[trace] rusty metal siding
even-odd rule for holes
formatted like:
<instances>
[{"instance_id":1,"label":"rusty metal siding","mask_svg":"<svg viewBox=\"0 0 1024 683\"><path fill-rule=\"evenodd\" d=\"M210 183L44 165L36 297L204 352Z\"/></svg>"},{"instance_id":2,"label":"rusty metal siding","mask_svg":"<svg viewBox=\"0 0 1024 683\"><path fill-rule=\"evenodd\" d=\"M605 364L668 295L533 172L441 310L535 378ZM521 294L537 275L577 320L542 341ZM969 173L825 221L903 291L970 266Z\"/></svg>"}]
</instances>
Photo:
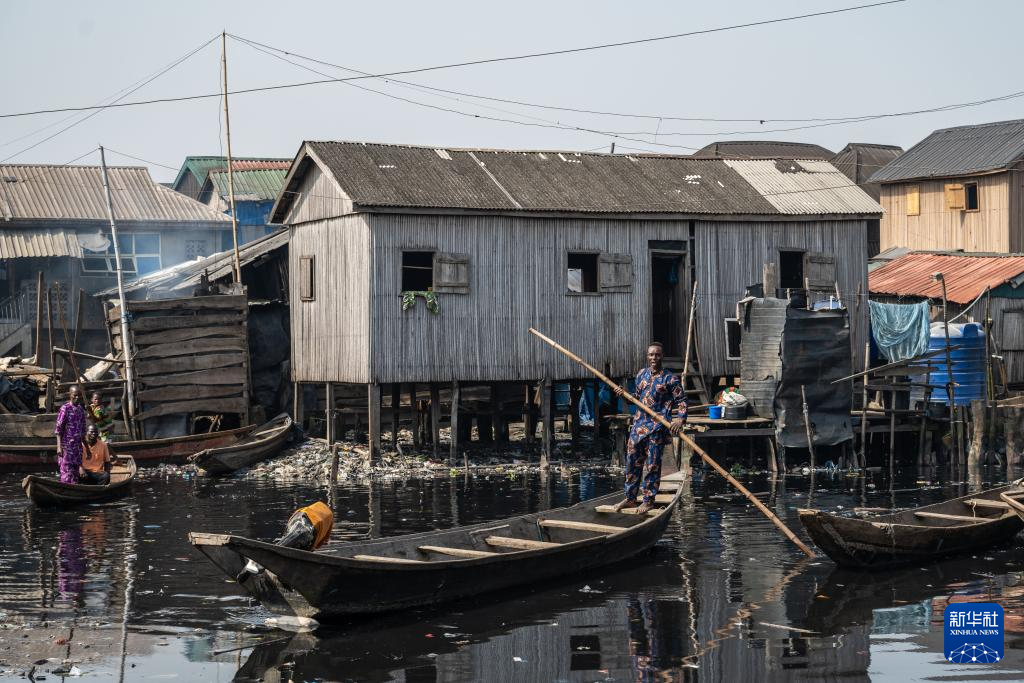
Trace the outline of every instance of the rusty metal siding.
<instances>
[{"instance_id":1,"label":"rusty metal siding","mask_svg":"<svg viewBox=\"0 0 1024 683\"><path fill-rule=\"evenodd\" d=\"M651 326L649 240L686 240L689 223L679 221L604 220L457 215L374 214L369 218L373 239L372 296L370 315L373 381L507 381L540 379L546 374L556 379L584 379L588 373L532 337L527 330L532 326L566 345L598 367L607 367L613 376L633 375L641 365ZM469 255L469 294L439 294L440 313L431 315L420 300L410 311L401 311L400 270L402 249L461 253ZM633 256L632 291L584 295L567 295L565 254L569 250L588 250Z\"/></svg>"},{"instance_id":2,"label":"rusty metal siding","mask_svg":"<svg viewBox=\"0 0 1024 683\"><path fill-rule=\"evenodd\" d=\"M851 313L851 339L856 368L863 364L862 354L855 351L863 347L867 331L867 306L863 301L857 306L858 285L865 301L867 293L867 244L866 221L847 221L763 222L721 222L697 221L695 229L695 259L697 278L699 282L697 331L702 369L707 375L735 375L740 373L740 362L726 360L723 319L735 317L736 302L744 296L747 286L761 282L764 262L778 263L780 248L836 254L836 272L841 295Z\"/></svg>"},{"instance_id":3,"label":"rusty metal siding","mask_svg":"<svg viewBox=\"0 0 1024 683\"><path fill-rule=\"evenodd\" d=\"M292 294L290 307L292 350L292 377L294 381L368 383L371 342L369 334L370 276L369 226L365 215L349 215L292 227L289 249L289 286ZM314 256L315 300L303 301L298 297L299 259L305 256Z\"/></svg>"}]
</instances>

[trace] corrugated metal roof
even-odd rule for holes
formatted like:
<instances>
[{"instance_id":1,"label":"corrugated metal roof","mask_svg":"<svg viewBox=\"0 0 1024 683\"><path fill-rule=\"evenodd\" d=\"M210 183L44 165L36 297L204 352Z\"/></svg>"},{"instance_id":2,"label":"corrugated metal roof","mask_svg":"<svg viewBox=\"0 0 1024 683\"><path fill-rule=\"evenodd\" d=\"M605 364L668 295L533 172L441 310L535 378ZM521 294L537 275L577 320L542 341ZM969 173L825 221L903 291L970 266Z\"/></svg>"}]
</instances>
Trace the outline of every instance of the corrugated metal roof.
<instances>
[{"instance_id":1,"label":"corrugated metal roof","mask_svg":"<svg viewBox=\"0 0 1024 683\"><path fill-rule=\"evenodd\" d=\"M828 162L816 160L723 160L723 163L734 169L782 214L862 214L881 213L881 206Z\"/></svg>"},{"instance_id":2,"label":"corrugated metal roof","mask_svg":"<svg viewBox=\"0 0 1024 683\"><path fill-rule=\"evenodd\" d=\"M705 158L790 158L827 160L835 154L822 146L811 143L776 141L718 141L707 145L696 152L691 156Z\"/></svg>"},{"instance_id":3,"label":"corrugated metal roof","mask_svg":"<svg viewBox=\"0 0 1024 683\"><path fill-rule=\"evenodd\" d=\"M234 170L232 175L236 200L254 200L259 201L276 199L283 185L287 174L288 162L283 169L265 170ZM209 173L208 182L212 184L218 194L224 197L228 196L228 174L226 170L216 170Z\"/></svg>"},{"instance_id":4,"label":"corrugated metal roof","mask_svg":"<svg viewBox=\"0 0 1024 683\"><path fill-rule=\"evenodd\" d=\"M70 219L107 221L108 217L101 167L95 166L1 165L0 170L0 202L3 206L0 217L12 220L51 220ZM145 167L108 167L115 215L117 219L127 221L149 221L223 223L231 219L206 206L153 181Z\"/></svg>"},{"instance_id":5,"label":"corrugated metal roof","mask_svg":"<svg viewBox=\"0 0 1024 683\"><path fill-rule=\"evenodd\" d=\"M235 171L258 170L283 170L287 171L291 164L292 159L233 159L232 166Z\"/></svg>"},{"instance_id":6,"label":"corrugated metal roof","mask_svg":"<svg viewBox=\"0 0 1024 683\"><path fill-rule=\"evenodd\" d=\"M846 147L829 160L832 165L858 185L876 201L880 198L880 184L868 181L871 176L903 153L902 148L897 146L865 143L849 143Z\"/></svg>"},{"instance_id":7,"label":"corrugated metal roof","mask_svg":"<svg viewBox=\"0 0 1024 683\"><path fill-rule=\"evenodd\" d=\"M176 190L180 185L186 173L191 173L195 176L198 186L202 186L205 182L210 171L223 169L227 167L227 156L187 156L172 186ZM288 169L291 159L247 157L232 159L232 165L235 170L273 169Z\"/></svg>"},{"instance_id":8,"label":"corrugated metal roof","mask_svg":"<svg viewBox=\"0 0 1024 683\"><path fill-rule=\"evenodd\" d=\"M124 283L125 292L133 292L147 290L151 293L181 291L198 285L204 273L213 281L232 274L233 268L233 250L228 250L179 264ZM242 266L248 265L263 255L288 244L290 235L289 230L284 228L239 247L239 261ZM97 292L94 296L102 298L117 295L116 287Z\"/></svg>"},{"instance_id":9,"label":"corrugated metal roof","mask_svg":"<svg viewBox=\"0 0 1024 683\"><path fill-rule=\"evenodd\" d=\"M49 229L36 229L4 230L0 221L0 259L15 258L54 257L67 256L78 258L83 258L83 251L74 231L57 228Z\"/></svg>"},{"instance_id":10,"label":"corrugated metal roof","mask_svg":"<svg viewBox=\"0 0 1024 683\"><path fill-rule=\"evenodd\" d=\"M928 252L912 252L887 263L869 273L869 290L871 294L941 298L941 285L931 277L934 273L941 272L946 283L948 301L968 305L989 287L993 288L1015 279L1024 273L1024 255L964 255Z\"/></svg>"},{"instance_id":11,"label":"corrugated metal roof","mask_svg":"<svg viewBox=\"0 0 1024 683\"><path fill-rule=\"evenodd\" d=\"M811 204L790 197L783 201L766 196L727 161L663 155L614 155L571 152L453 149L345 142L307 142L304 148L333 176L341 189L359 209L379 207L446 208L498 211L540 211L598 213L741 214L809 214ZM814 168L815 183L795 178L778 178L778 185L789 193L805 192L813 186L813 205L831 210L816 213L880 213L882 209L825 162L812 162L823 165ZM756 180L764 186L770 176L812 175L812 172L784 173L768 161ZM285 192L274 209L273 220L280 223L295 194ZM304 154L301 150L287 188L294 190Z\"/></svg>"},{"instance_id":12,"label":"corrugated metal roof","mask_svg":"<svg viewBox=\"0 0 1024 683\"><path fill-rule=\"evenodd\" d=\"M892 162L877 172L869 179L873 182L887 182L935 177L953 177L1002 170L1024 159L1024 119L1009 121L937 130Z\"/></svg>"}]
</instances>

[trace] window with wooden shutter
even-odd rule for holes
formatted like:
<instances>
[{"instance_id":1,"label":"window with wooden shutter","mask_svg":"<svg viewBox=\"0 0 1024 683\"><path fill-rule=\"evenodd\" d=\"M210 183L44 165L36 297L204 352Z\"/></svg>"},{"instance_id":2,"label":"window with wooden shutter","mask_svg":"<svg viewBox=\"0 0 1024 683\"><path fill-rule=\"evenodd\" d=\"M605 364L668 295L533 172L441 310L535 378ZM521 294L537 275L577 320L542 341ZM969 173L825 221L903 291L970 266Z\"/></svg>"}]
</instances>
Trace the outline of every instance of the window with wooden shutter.
<instances>
[{"instance_id":1,"label":"window with wooden shutter","mask_svg":"<svg viewBox=\"0 0 1024 683\"><path fill-rule=\"evenodd\" d=\"M819 252L805 252L803 266L804 276L810 289L833 290L837 279L836 274L836 265L835 256Z\"/></svg>"},{"instance_id":2,"label":"window with wooden shutter","mask_svg":"<svg viewBox=\"0 0 1024 683\"><path fill-rule=\"evenodd\" d=\"M435 292L469 294L469 258L468 254L448 253L434 253L434 284L433 288Z\"/></svg>"},{"instance_id":3,"label":"window with wooden shutter","mask_svg":"<svg viewBox=\"0 0 1024 683\"><path fill-rule=\"evenodd\" d=\"M632 291L633 283L633 262L631 254L623 254L601 253L599 260L599 279L601 292L627 292Z\"/></svg>"},{"instance_id":4,"label":"window with wooden shutter","mask_svg":"<svg viewBox=\"0 0 1024 683\"><path fill-rule=\"evenodd\" d=\"M315 300L315 287L314 256L300 256L299 281L299 288L300 300L305 301L311 301Z\"/></svg>"},{"instance_id":5,"label":"window with wooden shutter","mask_svg":"<svg viewBox=\"0 0 1024 683\"><path fill-rule=\"evenodd\" d=\"M906 198L906 216L915 216L920 215L920 188L916 185L907 187Z\"/></svg>"},{"instance_id":6,"label":"window with wooden shutter","mask_svg":"<svg viewBox=\"0 0 1024 683\"><path fill-rule=\"evenodd\" d=\"M945 197L947 210L963 210L965 207L965 193L963 184L945 184Z\"/></svg>"}]
</instances>

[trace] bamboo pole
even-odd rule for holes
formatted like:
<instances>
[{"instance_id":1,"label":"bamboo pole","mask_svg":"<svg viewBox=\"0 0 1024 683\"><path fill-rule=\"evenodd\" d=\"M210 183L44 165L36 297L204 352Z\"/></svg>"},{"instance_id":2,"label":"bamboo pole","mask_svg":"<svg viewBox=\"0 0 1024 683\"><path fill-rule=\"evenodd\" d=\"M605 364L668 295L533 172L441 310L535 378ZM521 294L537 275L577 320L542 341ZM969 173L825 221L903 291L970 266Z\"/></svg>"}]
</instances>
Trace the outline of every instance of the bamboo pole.
<instances>
[{"instance_id":1,"label":"bamboo pole","mask_svg":"<svg viewBox=\"0 0 1024 683\"><path fill-rule=\"evenodd\" d=\"M815 557L815 553L807 546L773 513L754 495L715 461L687 435L681 433L679 437L709 465L739 491L756 507L792 542L809 557ZM606 376L581 358L533 328L529 328L529 332L584 367L601 381L616 389L621 388ZM635 398L629 393L624 391L622 397L647 413L658 422L667 428L672 425L663 417Z\"/></svg>"}]
</instances>

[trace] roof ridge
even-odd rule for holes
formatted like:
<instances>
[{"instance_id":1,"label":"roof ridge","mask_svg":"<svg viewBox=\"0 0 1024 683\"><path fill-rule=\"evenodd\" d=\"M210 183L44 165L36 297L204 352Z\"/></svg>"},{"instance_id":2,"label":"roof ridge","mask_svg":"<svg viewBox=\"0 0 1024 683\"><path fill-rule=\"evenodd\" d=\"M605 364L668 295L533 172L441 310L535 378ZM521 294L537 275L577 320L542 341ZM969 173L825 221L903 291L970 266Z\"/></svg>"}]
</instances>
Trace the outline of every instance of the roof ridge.
<instances>
[{"instance_id":1,"label":"roof ridge","mask_svg":"<svg viewBox=\"0 0 1024 683\"><path fill-rule=\"evenodd\" d=\"M957 130L982 128L1012 124L1020 124L1024 125L1024 118L1019 119L1014 119L976 124L967 124L959 126L955 126L934 130L930 135Z\"/></svg>"}]
</instances>

